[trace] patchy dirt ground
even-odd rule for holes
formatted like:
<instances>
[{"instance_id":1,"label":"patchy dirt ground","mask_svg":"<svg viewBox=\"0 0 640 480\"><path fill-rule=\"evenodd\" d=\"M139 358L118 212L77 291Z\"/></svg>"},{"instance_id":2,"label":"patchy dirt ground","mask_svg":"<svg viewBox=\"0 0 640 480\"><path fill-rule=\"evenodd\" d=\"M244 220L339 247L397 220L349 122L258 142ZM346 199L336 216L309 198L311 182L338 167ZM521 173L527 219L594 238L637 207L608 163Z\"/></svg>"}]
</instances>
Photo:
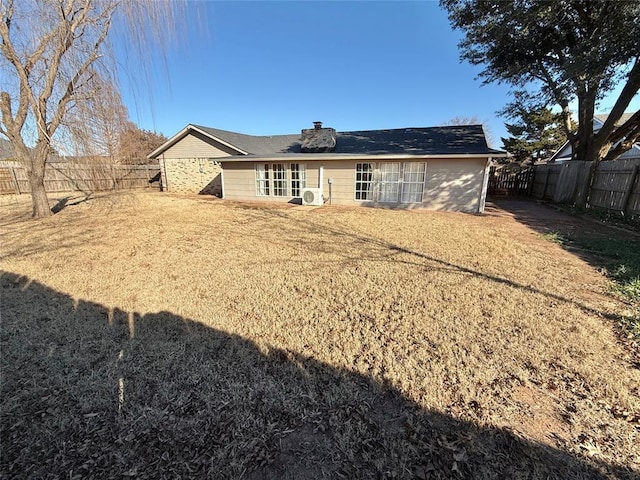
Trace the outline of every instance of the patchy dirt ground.
<instances>
[{"instance_id":1,"label":"patchy dirt ground","mask_svg":"<svg viewBox=\"0 0 640 480\"><path fill-rule=\"evenodd\" d=\"M498 198L491 199L487 204L485 215L493 217L511 218L521 224L541 233L556 232L571 236L578 232L584 235L596 237L608 237L612 235L633 240L640 241L640 232L630 227L611 225L589 217L570 215L552 205L527 199Z\"/></svg>"},{"instance_id":2,"label":"patchy dirt ground","mask_svg":"<svg viewBox=\"0 0 640 480\"><path fill-rule=\"evenodd\" d=\"M151 193L120 193L68 199L59 214L44 220L30 221L26 198L0 201L1 321L1 475L8 478L46 477L163 478L202 476L229 478L636 478L640 469L638 428L640 373L633 355L619 343L612 325L627 306L608 295L607 279L586 259L547 240L540 232L592 227L536 204L494 204L484 216L416 211L236 203L207 198Z\"/></svg>"}]
</instances>

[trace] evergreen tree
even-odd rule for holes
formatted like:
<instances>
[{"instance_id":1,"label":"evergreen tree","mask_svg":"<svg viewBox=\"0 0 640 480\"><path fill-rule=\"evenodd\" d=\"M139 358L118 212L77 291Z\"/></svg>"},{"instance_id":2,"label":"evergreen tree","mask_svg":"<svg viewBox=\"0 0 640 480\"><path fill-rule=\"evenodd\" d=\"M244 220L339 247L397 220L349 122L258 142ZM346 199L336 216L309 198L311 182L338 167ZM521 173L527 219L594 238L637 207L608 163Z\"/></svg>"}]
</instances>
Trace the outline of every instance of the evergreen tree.
<instances>
[{"instance_id":1,"label":"evergreen tree","mask_svg":"<svg viewBox=\"0 0 640 480\"><path fill-rule=\"evenodd\" d=\"M533 162L547 158L563 145L566 139L562 125L563 120L561 114L553 112L549 109L545 107L533 111L520 109L514 123L506 123L505 125L510 136L506 138L501 138L506 151L510 153L519 164L528 161Z\"/></svg>"}]
</instances>

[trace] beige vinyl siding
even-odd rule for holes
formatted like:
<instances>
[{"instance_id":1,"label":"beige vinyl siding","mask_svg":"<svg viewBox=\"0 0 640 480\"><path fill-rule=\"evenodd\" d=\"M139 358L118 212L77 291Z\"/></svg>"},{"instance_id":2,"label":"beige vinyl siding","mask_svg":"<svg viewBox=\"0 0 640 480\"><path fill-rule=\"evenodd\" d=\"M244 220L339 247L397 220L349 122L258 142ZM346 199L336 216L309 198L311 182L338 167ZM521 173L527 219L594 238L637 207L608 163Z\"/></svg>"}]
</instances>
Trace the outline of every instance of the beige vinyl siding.
<instances>
[{"instance_id":1,"label":"beige vinyl siding","mask_svg":"<svg viewBox=\"0 0 640 480\"><path fill-rule=\"evenodd\" d=\"M224 173L224 198L235 200L255 200L278 201L289 202L293 197L289 195L281 197L277 197L273 195L273 184L271 184L271 195L267 196L258 196L256 192L256 184L255 167L256 163L250 162L224 162L222 165ZM318 187L318 183L319 167L323 164L320 162L309 162L293 160L285 162L256 162L263 164L284 163L289 170L291 162L305 165L306 169L306 187ZM287 183L290 188L290 170L287 173ZM328 189L325 185L325 198L328 194ZM325 172L325 184L327 179ZM271 183L274 178L270 178Z\"/></svg>"},{"instance_id":2,"label":"beige vinyl siding","mask_svg":"<svg viewBox=\"0 0 640 480\"><path fill-rule=\"evenodd\" d=\"M332 162L329 169L325 168L325 179L333 177L332 194L332 203L344 205L365 205L396 206L400 208L426 208L430 209L469 212L473 213L478 212L480 198L482 190L484 174L487 159L415 159L410 162L426 162L426 179L422 199L422 203L394 204L383 202L355 200L355 183L356 163L363 162ZM376 170L381 163L397 163L404 164L407 160L378 160L374 162ZM325 196L329 192L325 186Z\"/></svg>"},{"instance_id":3,"label":"beige vinyl siding","mask_svg":"<svg viewBox=\"0 0 640 480\"><path fill-rule=\"evenodd\" d=\"M346 161L338 161L334 162L327 162L324 166L324 180L323 193L326 200L329 196L328 179L332 178L332 204L360 204L361 202L354 202L355 188L355 166L356 162ZM313 186L317 186L317 177L316 182Z\"/></svg>"},{"instance_id":4,"label":"beige vinyl siding","mask_svg":"<svg viewBox=\"0 0 640 480\"><path fill-rule=\"evenodd\" d=\"M427 162L427 177L423 203L428 209L477 213L479 210L485 170L487 159L446 159L441 160L431 160Z\"/></svg>"},{"instance_id":5,"label":"beige vinyl siding","mask_svg":"<svg viewBox=\"0 0 640 480\"><path fill-rule=\"evenodd\" d=\"M337 205L394 206L400 208L423 208L478 213L487 158L467 159L415 159L410 162L426 163L426 180L421 203L413 203L405 204L355 200L356 163L373 163L376 170L382 162L404 164L408 160L340 161L294 161L306 164L307 187L318 187L319 168L324 166L323 179L323 195L326 200L329 196L328 180L332 178L332 204ZM223 162L225 198L239 200L291 201L291 197L256 196L255 166L253 162Z\"/></svg>"},{"instance_id":6,"label":"beige vinyl siding","mask_svg":"<svg viewBox=\"0 0 640 480\"><path fill-rule=\"evenodd\" d=\"M238 200L268 200L277 201L288 200L288 197L276 197L256 196L256 189L255 164L250 162L236 163L229 162L222 164L224 181L223 190L225 199Z\"/></svg>"},{"instance_id":7,"label":"beige vinyl siding","mask_svg":"<svg viewBox=\"0 0 640 480\"><path fill-rule=\"evenodd\" d=\"M214 158L227 157L238 153L227 147L214 141L198 132L192 131L187 135L165 151L163 155L165 159L176 158Z\"/></svg>"}]
</instances>

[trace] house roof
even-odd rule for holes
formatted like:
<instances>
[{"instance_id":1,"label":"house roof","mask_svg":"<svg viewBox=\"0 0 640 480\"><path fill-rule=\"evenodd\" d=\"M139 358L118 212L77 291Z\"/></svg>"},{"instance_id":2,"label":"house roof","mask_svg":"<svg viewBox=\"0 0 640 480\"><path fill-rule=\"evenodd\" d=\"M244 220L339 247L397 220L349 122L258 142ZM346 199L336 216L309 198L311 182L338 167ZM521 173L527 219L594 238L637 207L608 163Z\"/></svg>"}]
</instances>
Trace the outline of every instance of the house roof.
<instances>
[{"instance_id":1,"label":"house roof","mask_svg":"<svg viewBox=\"0 0 640 480\"><path fill-rule=\"evenodd\" d=\"M462 126L451 126L374 130L343 132L336 132L336 144L334 152L322 155L329 157L343 155L504 155L503 151L488 148L482 125L466 125ZM236 149L240 156L269 157L291 154L304 155L319 155L302 153L300 134L265 136L256 136L196 125L189 125L149 155L148 158L155 158L189 133L190 128ZM225 157L225 161L241 160L241 158Z\"/></svg>"},{"instance_id":2,"label":"house roof","mask_svg":"<svg viewBox=\"0 0 640 480\"><path fill-rule=\"evenodd\" d=\"M566 141L548 160L547 163L567 161L572 159L572 148L570 142ZM615 159L621 159L640 158L640 145L636 142L630 149ZM594 132L600 131L610 114L594 114L593 126L594 124ZM614 126L619 127L629 120L637 112L624 112Z\"/></svg>"},{"instance_id":3,"label":"house roof","mask_svg":"<svg viewBox=\"0 0 640 480\"><path fill-rule=\"evenodd\" d=\"M346 132L338 132L337 137L336 153L369 154L367 155L386 154L447 155L458 154L499 154L504 152L488 148L482 125L468 125L464 126L453 126L375 130Z\"/></svg>"},{"instance_id":4,"label":"house roof","mask_svg":"<svg viewBox=\"0 0 640 480\"><path fill-rule=\"evenodd\" d=\"M600 129L604 124L609 116L608 112L607 114L600 114L594 115L595 122L594 123L594 128ZM615 124L614 127L618 127L623 124L633 116L636 112L625 112Z\"/></svg>"},{"instance_id":5,"label":"house roof","mask_svg":"<svg viewBox=\"0 0 640 480\"><path fill-rule=\"evenodd\" d=\"M222 140L226 143L238 147L248 153L256 155L265 155L277 153L285 153L293 151L300 152L300 134L296 134L265 136L256 136L202 126L194 125L200 130L207 133L214 138Z\"/></svg>"}]
</instances>

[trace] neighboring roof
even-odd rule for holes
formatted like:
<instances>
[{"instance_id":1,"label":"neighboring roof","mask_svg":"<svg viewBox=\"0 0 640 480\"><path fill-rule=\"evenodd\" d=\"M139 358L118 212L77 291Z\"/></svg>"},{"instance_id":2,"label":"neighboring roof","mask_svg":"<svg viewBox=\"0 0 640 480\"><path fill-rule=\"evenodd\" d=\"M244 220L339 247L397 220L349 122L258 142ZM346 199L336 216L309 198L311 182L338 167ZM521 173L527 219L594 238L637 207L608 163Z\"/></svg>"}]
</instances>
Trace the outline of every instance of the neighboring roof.
<instances>
[{"instance_id":1,"label":"neighboring roof","mask_svg":"<svg viewBox=\"0 0 640 480\"><path fill-rule=\"evenodd\" d=\"M594 115L594 128L598 130L603 126L607 119L609 115L608 113L606 114L600 114ZM633 116L636 112L625 112L615 124L614 127L618 127L623 124ZM601 125L597 125L598 122Z\"/></svg>"},{"instance_id":2,"label":"neighboring roof","mask_svg":"<svg viewBox=\"0 0 640 480\"><path fill-rule=\"evenodd\" d=\"M570 142L566 141L548 160L548 163L553 162L560 162L567 161L572 159L572 148ZM640 158L640 147L636 142L631 149L625 152L615 159L621 159ZM598 114L594 116L594 133L600 130L609 116L609 114ZM618 127L630 119L637 112L625 112L615 124L614 126Z\"/></svg>"},{"instance_id":3,"label":"neighboring roof","mask_svg":"<svg viewBox=\"0 0 640 480\"><path fill-rule=\"evenodd\" d=\"M465 125L463 126L452 126L337 132L335 150L330 154L323 154L329 156L350 154L367 155L401 154L406 155L504 155L505 152L488 148L482 125ZM301 152L300 134L265 136L256 136L195 125L189 125L149 155L148 158L155 158L189 133L189 129L193 129L236 149L241 157L247 155L260 157L286 154L313 155ZM225 157L225 161L241 160L241 158Z\"/></svg>"}]
</instances>

